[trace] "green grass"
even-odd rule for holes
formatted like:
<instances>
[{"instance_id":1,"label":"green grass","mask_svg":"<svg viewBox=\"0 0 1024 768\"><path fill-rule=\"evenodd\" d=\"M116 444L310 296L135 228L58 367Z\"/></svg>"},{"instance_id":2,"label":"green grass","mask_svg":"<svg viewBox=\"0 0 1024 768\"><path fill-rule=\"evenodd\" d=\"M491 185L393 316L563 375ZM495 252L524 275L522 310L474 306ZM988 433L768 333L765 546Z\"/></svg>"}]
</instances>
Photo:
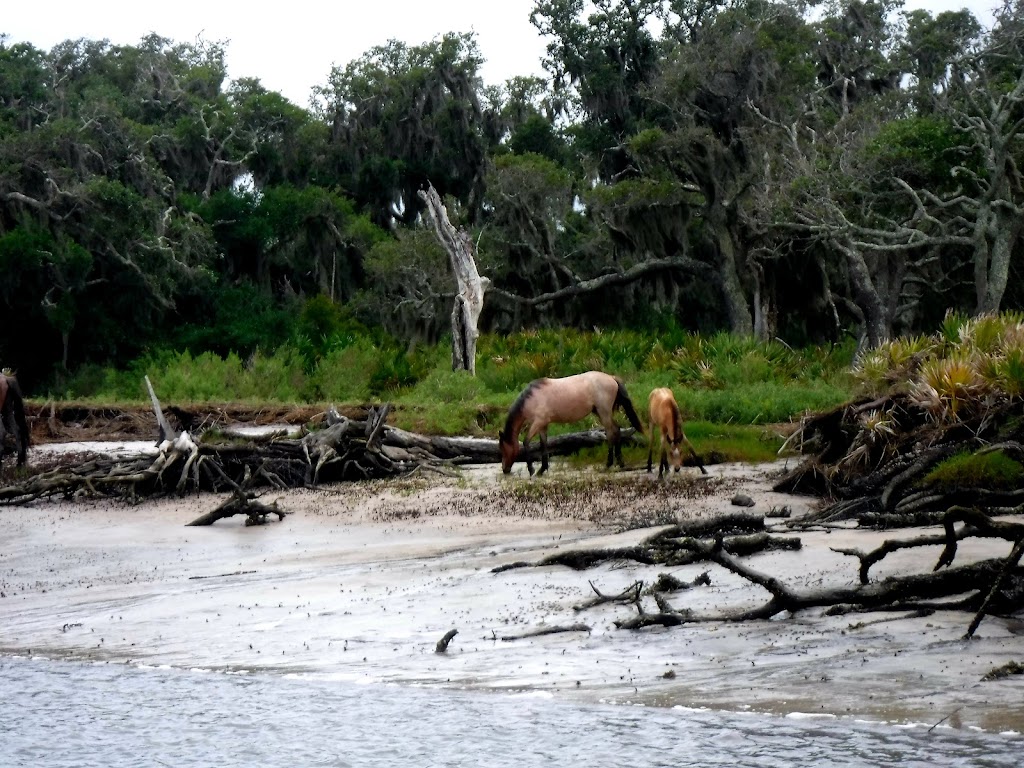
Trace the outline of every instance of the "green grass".
<instances>
[{"instance_id":1,"label":"green grass","mask_svg":"<svg viewBox=\"0 0 1024 768\"><path fill-rule=\"evenodd\" d=\"M779 343L765 343L718 334L707 339L680 330L656 336L633 331L589 332L566 330L483 336L478 343L477 376L451 371L448 342L409 350L346 330L344 334L320 340L322 351L312 357L301 339L270 352L258 350L246 357L169 350L155 351L121 369L88 366L71 377L61 391L48 393L54 400L115 404L148 402L142 376L149 376L163 404L239 403L364 405L391 402L396 426L425 434L494 436L503 425L507 409L530 380L543 376L562 376L596 368L622 377L645 427L647 396L654 387L669 386L675 391L692 441L702 453L714 452L729 460L761 461L772 458L781 443L765 425L792 422L808 412L830 408L850 399L853 383L850 373L851 348L793 350ZM595 418L578 424L551 426L552 435L600 426ZM647 463L645 443L625 448L630 463ZM581 460L604 460L603 447Z\"/></svg>"},{"instance_id":2,"label":"green grass","mask_svg":"<svg viewBox=\"0 0 1024 768\"><path fill-rule=\"evenodd\" d=\"M706 461L761 463L775 460L785 440L785 430L756 425L723 424L698 421L684 424L685 433L699 455ZM631 438L623 447L623 458L628 467L646 467L648 452L648 436ZM607 445L582 450L568 460L571 465L605 464L607 457ZM690 458L688 451L683 449L684 462ZM660 457L656 452L653 461L656 467ZM659 446L655 440L655 452Z\"/></svg>"}]
</instances>

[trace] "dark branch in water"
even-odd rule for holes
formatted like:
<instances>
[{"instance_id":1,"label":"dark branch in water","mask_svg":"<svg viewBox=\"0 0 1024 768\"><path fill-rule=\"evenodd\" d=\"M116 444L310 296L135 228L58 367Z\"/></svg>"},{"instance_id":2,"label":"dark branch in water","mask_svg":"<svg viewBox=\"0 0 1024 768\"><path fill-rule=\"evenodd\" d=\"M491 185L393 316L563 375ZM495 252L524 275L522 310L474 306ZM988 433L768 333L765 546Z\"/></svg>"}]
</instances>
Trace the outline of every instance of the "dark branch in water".
<instances>
[{"instance_id":1,"label":"dark branch in water","mask_svg":"<svg viewBox=\"0 0 1024 768\"><path fill-rule=\"evenodd\" d=\"M590 632L591 628L585 624L578 623L566 626L554 626L541 628L516 635L507 635L500 638L503 641L512 641L542 636L559 633L574 632Z\"/></svg>"},{"instance_id":2,"label":"dark branch in water","mask_svg":"<svg viewBox=\"0 0 1024 768\"><path fill-rule=\"evenodd\" d=\"M435 653L446 653L450 642L458 633L458 629L451 629L438 641L435 647Z\"/></svg>"}]
</instances>

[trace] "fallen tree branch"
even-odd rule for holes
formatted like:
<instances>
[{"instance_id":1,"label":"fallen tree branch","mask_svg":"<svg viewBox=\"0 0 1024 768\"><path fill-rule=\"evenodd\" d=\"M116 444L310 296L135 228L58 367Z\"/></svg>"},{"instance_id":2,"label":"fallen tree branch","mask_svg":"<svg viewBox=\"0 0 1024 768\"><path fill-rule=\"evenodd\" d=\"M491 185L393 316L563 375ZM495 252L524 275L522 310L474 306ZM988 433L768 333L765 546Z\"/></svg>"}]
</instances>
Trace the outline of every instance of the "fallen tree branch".
<instances>
[{"instance_id":1,"label":"fallen tree branch","mask_svg":"<svg viewBox=\"0 0 1024 768\"><path fill-rule=\"evenodd\" d=\"M905 609L931 606L918 606L910 601L948 597L971 593L970 597L959 603L943 604L944 608L976 609L982 603L977 594L982 590L988 592L1003 564L1003 560L989 560L932 573L890 577L882 581L858 586L802 591L794 590L777 579L748 567L719 546L708 547L708 558L740 576L766 589L772 596L763 606L749 610L690 618L694 621L722 620L731 621L757 618L766 619L785 611L795 613L809 608L834 606L840 604L889 610L901 606ZM997 595L994 601L999 610L1012 610L1020 605L1020 593L1024 580L1024 570L1018 567L1013 570L1014 589Z\"/></svg>"},{"instance_id":2,"label":"fallen tree branch","mask_svg":"<svg viewBox=\"0 0 1024 768\"><path fill-rule=\"evenodd\" d=\"M559 633L574 632L590 632L591 628L587 625L583 624L574 624L567 626L554 626L541 628L516 635L507 635L499 637L503 641L512 641L542 636Z\"/></svg>"},{"instance_id":3,"label":"fallen tree branch","mask_svg":"<svg viewBox=\"0 0 1024 768\"><path fill-rule=\"evenodd\" d=\"M256 570L241 570L233 572L211 575L204 575L190 576L189 580L200 580L218 578L222 578L240 575L246 575L256 573Z\"/></svg>"},{"instance_id":4,"label":"fallen tree branch","mask_svg":"<svg viewBox=\"0 0 1024 768\"><path fill-rule=\"evenodd\" d=\"M596 596L582 603L573 606L573 611L579 612L593 607L611 602L624 603L636 603L639 599L643 585L643 581L637 581L618 594L614 595L605 595L590 581L589 583Z\"/></svg>"},{"instance_id":5,"label":"fallen tree branch","mask_svg":"<svg viewBox=\"0 0 1024 768\"><path fill-rule=\"evenodd\" d=\"M1015 545L1009 556L1005 559L1004 564L987 595L970 624L965 634L965 639L971 639L983 619L991 602L995 599L1010 573L1019 563L1024 552L1024 536Z\"/></svg>"}]
</instances>

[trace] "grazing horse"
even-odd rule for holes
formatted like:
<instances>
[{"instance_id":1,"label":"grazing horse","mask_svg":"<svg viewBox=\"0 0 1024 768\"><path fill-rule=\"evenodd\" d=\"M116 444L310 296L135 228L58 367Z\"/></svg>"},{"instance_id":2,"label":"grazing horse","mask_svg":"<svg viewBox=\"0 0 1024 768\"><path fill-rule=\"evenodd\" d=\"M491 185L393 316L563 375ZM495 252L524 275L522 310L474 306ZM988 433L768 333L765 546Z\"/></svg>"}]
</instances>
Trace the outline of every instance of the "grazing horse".
<instances>
[{"instance_id":1,"label":"grazing horse","mask_svg":"<svg viewBox=\"0 0 1024 768\"><path fill-rule=\"evenodd\" d=\"M503 472L508 474L519 453L518 436L528 423L530 428L523 440L522 448L530 475L534 473L528 442L539 434L542 453L542 462L539 474L543 474L548 468L547 432L550 423L572 423L583 419L592 413L598 416L605 429L608 442L608 468L617 459L619 465L624 466L621 454L620 431L613 418L614 409L621 407L632 425L638 432L643 433L643 428L621 379L599 371L591 371L562 378L543 378L532 381L510 407L504 429L498 433Z\"/></svg>"},{"instance_id":2,"label":"grazing horse","mask_svg":"<svg viewBox=\"0 0 1024 768\"><path fill-rule=\"evenodd\" d=\"M682 463L680 443L684 443L692 454L703 474L708 474L695 450L683 431L681 413L671 388L664 387L654 389L649 397L650 434L647 472L652 472L653 465L654 439L656 431L660 439L661 453L659 472L659 480L669 470L670 464L675 473L680 470Z\"/></svg>"},{"instance_id":3,"label":"grazing horse","mask_svg":"<svg viewBox=\"0 0 1024 768\"><path fill-rule=\"evenodd\" d=\"M25 416L23 397L17 379L4 373L0 373L0 461L2 461L4 439L8 428L14 436L18 451L18 458L17 462L19 466L25 464L29 438L29 434Z\"/></svg>"}]
</instances>

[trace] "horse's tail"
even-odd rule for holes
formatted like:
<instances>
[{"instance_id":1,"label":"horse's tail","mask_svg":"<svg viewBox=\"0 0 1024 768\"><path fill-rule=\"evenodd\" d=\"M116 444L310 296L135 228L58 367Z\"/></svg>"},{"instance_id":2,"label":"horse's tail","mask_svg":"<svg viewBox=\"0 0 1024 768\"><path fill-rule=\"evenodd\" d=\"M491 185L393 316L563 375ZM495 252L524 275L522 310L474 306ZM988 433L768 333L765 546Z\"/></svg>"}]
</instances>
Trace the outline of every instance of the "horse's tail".
<instances>
[{"instance_id":1,"label":"horse's tail","mask_svg":"<svg viewBox=\"0 0 1024 768\"><path fill-rule=\"evenodd\" d=\"M4 404L4 411L8 411L12 414L18 433L18 464L24 464L29 443L29 433L25 413L24 402L20 386L15 378L7 376L8 392Z\"/></svg>"},{"instance_id":2,"label":"horse's tail","mask_svg":"<svg viewBox=\"0 0 1024 768\"><path fill-rule=\"evenodd\" d=\"M621 407L631 424L639 434L644 434L644 429L625 388L623 381L621 379L615 378L618 386L615 400L614 407Z\"/></svg>"}]
</instances>

